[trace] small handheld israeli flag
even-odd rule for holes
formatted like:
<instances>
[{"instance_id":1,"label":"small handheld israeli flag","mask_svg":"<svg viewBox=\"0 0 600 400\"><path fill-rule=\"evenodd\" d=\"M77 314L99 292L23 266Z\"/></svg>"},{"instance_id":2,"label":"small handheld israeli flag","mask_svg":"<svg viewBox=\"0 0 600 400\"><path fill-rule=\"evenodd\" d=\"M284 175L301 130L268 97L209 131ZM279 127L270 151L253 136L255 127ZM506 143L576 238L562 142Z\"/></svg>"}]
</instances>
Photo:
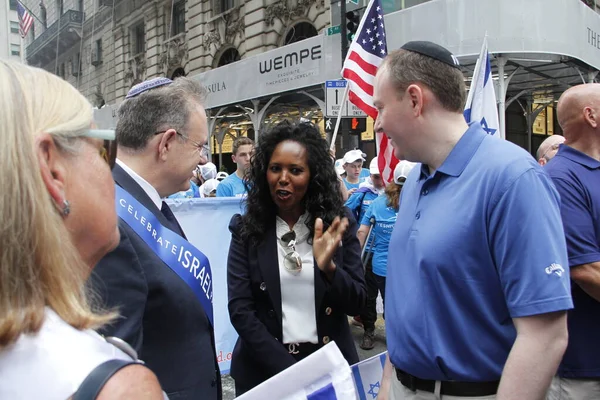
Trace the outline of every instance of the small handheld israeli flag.
<instances>
[{"instance_id":1,"label":"small handheld israeli flag","mask_svg":"<svg viewBox=\"0 0 600 400\"><path fill-rule=\"evenodd\" d=\"M236 398L240 400L260 400L267 399L290 400L356 400L357 397L350 367L336 344L332 341L314 353L247 392Z\"/></svg>"},{"instance_id":2,"label":"small handheld israeli flag","mask_svg":"<svg viewBox=\"0 0 600 400\"><path fill-rule=\"evenodd\" d=\"M501 136L499 125L497 104L492 77L490 59L487 46L487 36L485 36L479 57L476 64L467 99L464 111L464 115L467 122L477 121L481 123L482 128L490 135Z\"/></svg>"},{"instance_id":3,"label":"small handheld israeli flag","mask_svg":"<svg viewBox=\"0 0 600 400\"><path fill-rule=\"evenodd\" d=\"M353 365L351 368L357 392L360 400L369 400L376 399L381 386L381 380L387 355L387 351Z\"/></svg>"}]
</instances>

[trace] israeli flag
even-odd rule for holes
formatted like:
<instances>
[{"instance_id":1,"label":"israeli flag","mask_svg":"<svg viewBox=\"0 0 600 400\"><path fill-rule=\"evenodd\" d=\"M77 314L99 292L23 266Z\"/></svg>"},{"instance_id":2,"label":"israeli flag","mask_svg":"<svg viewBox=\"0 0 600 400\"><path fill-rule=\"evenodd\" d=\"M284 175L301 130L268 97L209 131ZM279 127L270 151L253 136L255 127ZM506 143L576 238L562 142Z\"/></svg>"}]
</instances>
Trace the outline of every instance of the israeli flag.
<instances>
[{"instance_id":1,"label":"israeli flag","mask_svg":"<svg viewBox=\"0 0 600 400\"><path fill-rule=\"evenodd\" d=\"M267 399L290 400L355 400L357 397L351 369L336 344L332 341L317 351L237 398L237 400L262 400Z\"/></svg>"},{"instance_id":2,"label":"israeli flag","mask_svg":"<svg viewBox=\"0 0 600 400\"><path fill-rule=\"evenodd\" d=\"M496 97L492 78L490 58L487 45L487 36L485 36L479 57L476 64L464 111L464 115L467 123L474 121L480 122L482 127L488 134L500 137L499 123Z\"/></svg>"},{"instance_id":3,"label":"israeli flag","mask_svg":"<svg viewBox=\"0 0 600 400\"><path fill-rule=\"evenodd\" d=\"M351 367L355 385L360 400L369 400L376 399L380 389L383 370L388 352L384 352L380 354L355 364Z\"/></svg>"}]
</instances>

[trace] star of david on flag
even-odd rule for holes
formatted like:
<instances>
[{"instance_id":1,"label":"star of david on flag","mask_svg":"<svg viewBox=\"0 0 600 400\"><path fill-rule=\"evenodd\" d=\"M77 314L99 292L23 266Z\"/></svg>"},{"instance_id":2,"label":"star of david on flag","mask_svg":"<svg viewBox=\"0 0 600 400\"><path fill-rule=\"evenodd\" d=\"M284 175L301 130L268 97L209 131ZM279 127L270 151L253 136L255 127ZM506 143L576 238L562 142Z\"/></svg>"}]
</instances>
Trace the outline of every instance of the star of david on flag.
<instances>
[{"instance_id":1,"label":"star of david on flag","mask_svg":"<svg viewBox=\"0 0 600 400\"><path fill-rule=\"evenodd\" d=\"M487 41L487 37L485 37L475 68L464 111L464 115L467 122L478 121L487 133L494 136L500 136L498 113L496 98L492 77L490 57L488 52Z\"/></svg>"},{"instance_id":2,"label":"star of david on flag","mask_svg":"<svg viewBox=\"0 0 600 400\"><path fill-rule=\"evenodd\" d=\"M357 393L360 400L372 400L377 398L380 388L383 371L387 355L387 351L353 365L351 368Z\"/></svg>"}]
</instances>

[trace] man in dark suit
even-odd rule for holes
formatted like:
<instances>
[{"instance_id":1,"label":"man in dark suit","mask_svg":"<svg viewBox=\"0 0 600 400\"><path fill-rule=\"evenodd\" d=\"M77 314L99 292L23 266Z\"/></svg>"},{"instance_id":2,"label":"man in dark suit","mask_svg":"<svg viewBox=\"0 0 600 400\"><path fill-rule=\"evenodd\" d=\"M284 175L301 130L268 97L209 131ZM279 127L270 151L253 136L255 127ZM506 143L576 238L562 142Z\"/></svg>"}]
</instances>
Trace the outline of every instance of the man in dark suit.
<instances>
[{"instance_id":1,"label":"man in dark suit","mask_svg":"<svg viewBox=\"0 0 600 400\"><path fill-rule=\"evenodd\" d=\"M203 306L187 283L175 273L125 221L119 218L119 228L121 236L119 247L102 259L93 272L91 283L107 307L116 307L122 316L117 322L103 330L103 335L120 337L133 346L149 368L153 370L170 399L221 399L220 374L216 358L213 327ZM118 157L113 173L116 184L126 191L145 208L165 227L185 238L184 233L163 198L188 188L195 166L208 162L207 139L207 120L203 104L207 91L196 81L186 78L179 78L173 81L165 78L156 78L133 87L120 107L117 127Z\"/></svg>"}]
</instances>

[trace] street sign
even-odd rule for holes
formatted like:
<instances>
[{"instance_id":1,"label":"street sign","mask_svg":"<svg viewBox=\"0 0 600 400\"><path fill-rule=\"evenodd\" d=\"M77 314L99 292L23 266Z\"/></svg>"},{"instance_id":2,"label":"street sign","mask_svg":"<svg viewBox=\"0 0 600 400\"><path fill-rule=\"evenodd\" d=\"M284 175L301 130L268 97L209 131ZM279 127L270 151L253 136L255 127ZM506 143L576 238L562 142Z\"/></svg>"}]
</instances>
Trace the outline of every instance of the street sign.
<instances>
[{"instance_id":1,"label":"street sign","mask_svg":"<svg viewBox=\"0 0 600 400\"><path fill-rule=\"evenodd\" d=\"M335 120L331 118L327 118L327 117L324 119L324 123L325 131L331 133L334 131Z\"/></svg>"},{"instance_id":2,"label":"street sign","mask_svg":"<svg viewBox=\"0 0 600 400\"><path fill-rule=\"evenodd\" d=\"M341 113L341 117L366 117L366 114L347 99L345 103L342 104L342 99L348 82L344 80L328 80L326 83L325 97L326 107L326 117L336 117Z\"/></svg>"},{"instance_id":3,"label":"street sign","mask_svg":"<svg viewBox=\"0 0 600 400\"><path fill-rule=\"evenodd\" d=\"M357 5L359 4L359 0L347 0L347 4L351 3Z\"/></svg>"},{"instance_id":4,"label":"street sign","mask_svg":"<svg viewBox=\"0 0 600 400\"><path fill-rule=\"evenodd\" d=\"M327 28L326 35L331 36L329 35L340 34L341 32L341 27L340 25L336 25Z\"/></svg>"}]
</instances>

